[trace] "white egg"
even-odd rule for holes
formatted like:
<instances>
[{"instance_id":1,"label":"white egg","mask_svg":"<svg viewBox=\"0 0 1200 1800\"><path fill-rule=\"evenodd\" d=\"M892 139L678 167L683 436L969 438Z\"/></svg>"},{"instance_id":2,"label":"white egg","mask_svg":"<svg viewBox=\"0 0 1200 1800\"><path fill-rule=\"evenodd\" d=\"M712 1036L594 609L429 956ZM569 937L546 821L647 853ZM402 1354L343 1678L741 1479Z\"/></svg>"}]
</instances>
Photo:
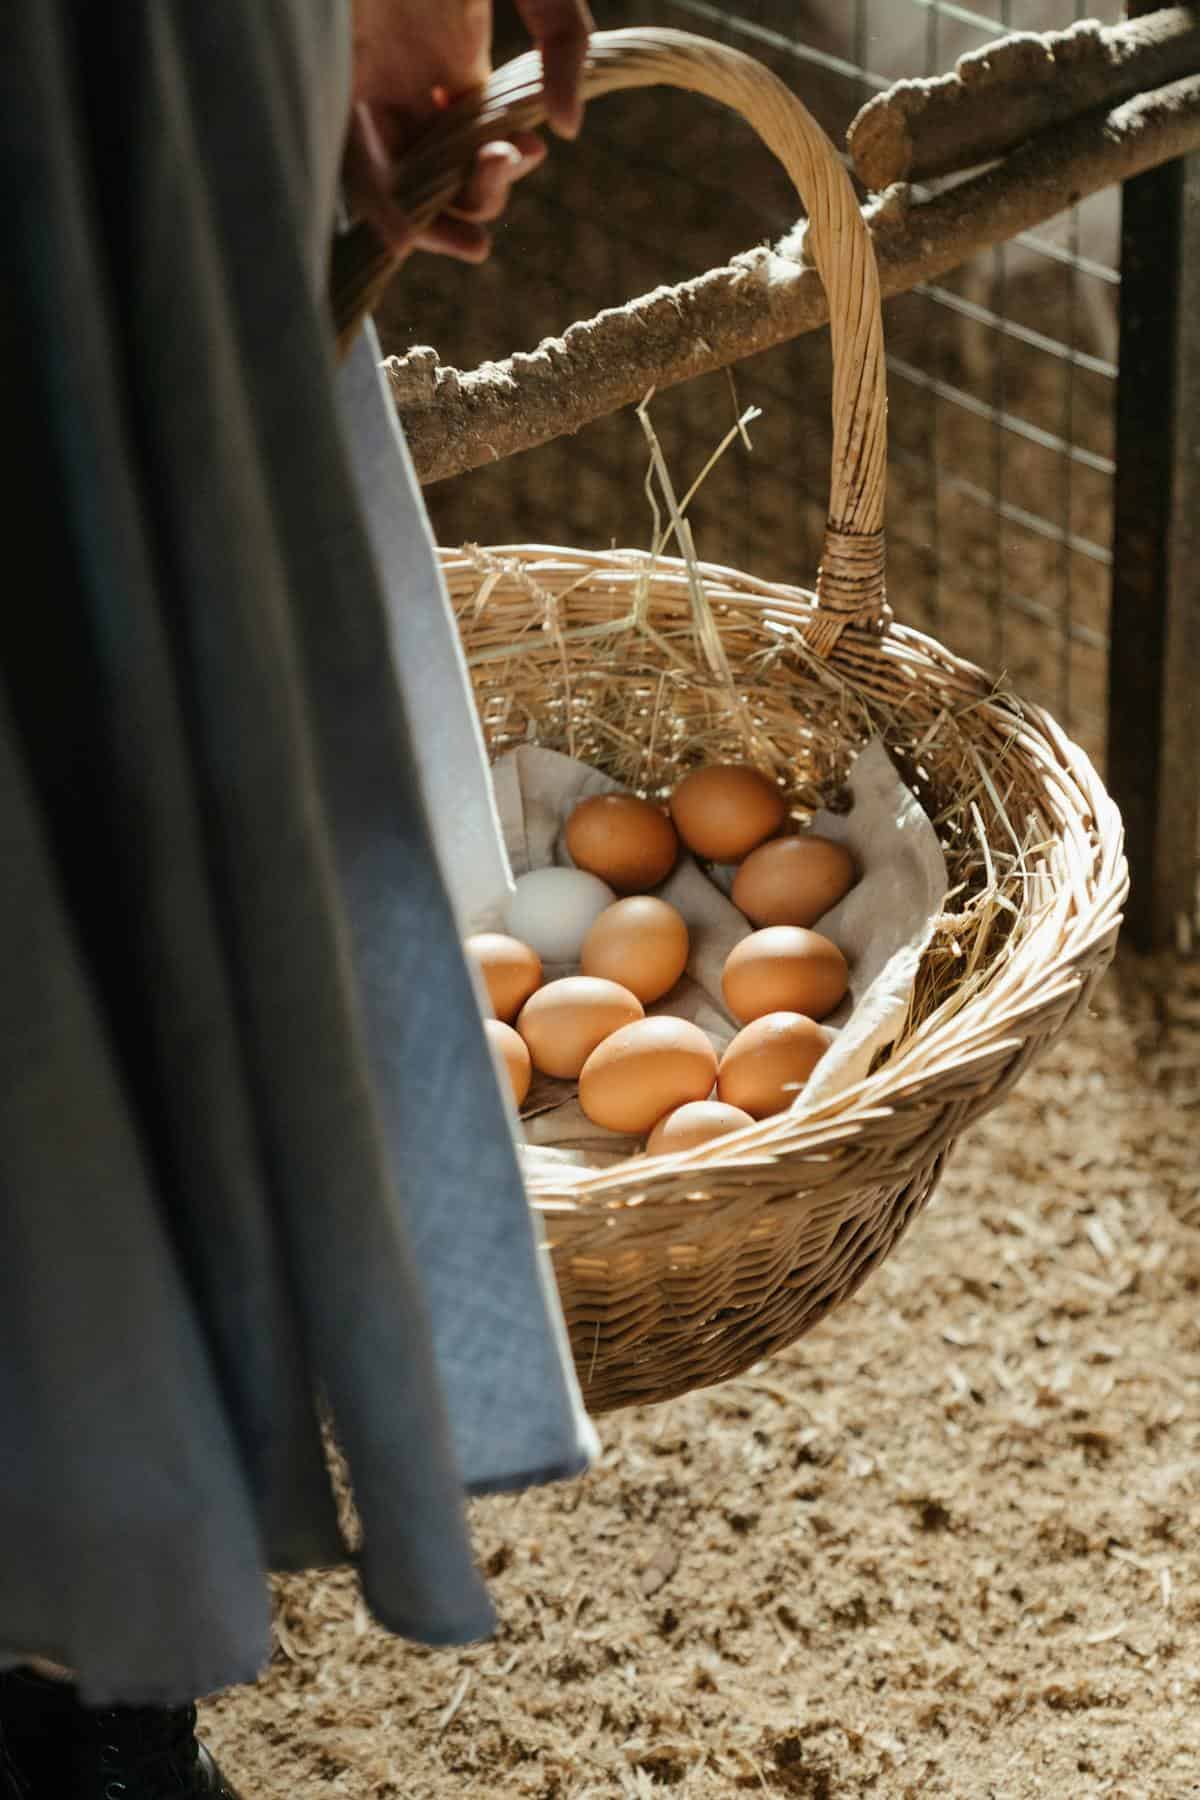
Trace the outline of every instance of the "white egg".
<instances>
[{"instance_id":1,"label":"white egg","mask_svg":"<svg viewBox=\"0 0 1200 1800\"><path fill-rule=\"evenodd\" d=\"M584 940L598 915L615 901L615 892L595 875L574 868L550 867L535 870L517 879L506 917L507 931L537 952L545 963L557 964L578 962Z\"/></svg>"}]
</instances>

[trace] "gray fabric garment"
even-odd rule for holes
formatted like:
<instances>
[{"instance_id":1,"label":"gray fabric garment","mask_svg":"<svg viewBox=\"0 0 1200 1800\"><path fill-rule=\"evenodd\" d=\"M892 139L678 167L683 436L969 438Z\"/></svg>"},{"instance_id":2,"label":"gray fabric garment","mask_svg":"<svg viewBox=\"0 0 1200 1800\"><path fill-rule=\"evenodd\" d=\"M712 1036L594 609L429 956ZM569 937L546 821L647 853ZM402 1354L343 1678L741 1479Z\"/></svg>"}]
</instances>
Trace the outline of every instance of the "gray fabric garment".
<instances>
[{"instance_id":1,"label":"gray fabric garment","mask_svg":"<svg viewBox=\"0 0 1200 1800\"><path fill-rule=\"evenodd\" d=\"M347 82L347 22L340 1L39 0L0 21L0 176L8 250L0 313L2 387L21 450L6 495L10 590L0 626L0 1643L74 1666L92 1703L175 1701L255 1676L269 1645L264 1571L343 1559L312 1395L325 1394L355 1482L367 1600L391 1628L436 1644L485 1634L492 1618L466 1535L461 1490L578 1471L586 1450L531 1231L506 1119L426 823L405 713L390 673L388 619L338 417L321 288ZM485 1213L492 1229L480 1258L456 1256L451 1280L429 1265L445 1244L421 1222L458 1210L461 1248ZM499 1425L485 1439L452 1420L480 1378ZM523 1448L500 1453L507 1418ZM529 1355L542 1393L520 1375Z\"/></svg>"},{"instance_id":2,"label":"gray fabric garment","mask_svg":"<svg viewBox=\"0 0 1200 1800\"><path fill-rule=\"evenodd\" d=\"M407 1019L406 962L421 935L425 899L394 859L398 847L377 816L393 804L379 773L391 763L377 737L380 707L338 705L329 722L337 741L329 778L344 790L336 808L345 883L364 965L373 970L363 994L389 1137L409 1147L403 1196L414 1249L426 1281L438 1358L461 1469L469 1492L493 1491L576 1472L595 1452L595 1438L578 1393L564 1327L554 1342L546 1331L546 1316L562 1324L548 1259L514 1223L514 1210L529 1216L522 1191L513 1185L511 1149L499 1140L421 1129L425 1119L442 1111L478 1041L479 1026L465 1005L449 1010L435 991L424 1040ZM488 825L500 837L465 666L416 480L382 375L377 337L370 326L360 336L339 379L339 400L388 602L396 679L418 731L418 767L443 868L451 881ZM365 679L388 668L383 650L372 649L362 665ZM546 1306L531 1304L531 1286L546 1281ZM423 1063L414 1050L423 1040L428 1049ZM462 830L473 813L477 831Z\"/></svg>"}]
</instances>

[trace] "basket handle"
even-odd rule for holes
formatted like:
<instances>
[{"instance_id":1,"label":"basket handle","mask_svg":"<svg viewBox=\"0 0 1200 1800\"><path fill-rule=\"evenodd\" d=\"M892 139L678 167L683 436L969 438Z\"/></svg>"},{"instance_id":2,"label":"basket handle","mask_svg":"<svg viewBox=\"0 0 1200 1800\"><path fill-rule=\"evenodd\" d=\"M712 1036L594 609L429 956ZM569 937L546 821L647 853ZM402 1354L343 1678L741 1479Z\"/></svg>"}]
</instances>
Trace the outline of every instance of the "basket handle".
<instances>
[{"instance_id":1,"label":"basket handle","mask_svg":"<svg viewBox=\"0 0 1200 1800\"><path fill-rule=\"evenodd\" d=\"M809 215L806 248L825 288L829 304L834 371L831 493L817 588L818 610L805 638L816 653L827 656L848 624L882 629L891 615L885 600L883 518L886 460L886 400L880 292L874 250L851 183L831 142L796 96L766 67L743 53L695 35L664 29L630 29L592 34L582 81L584 99L627 88L667 85L701 93L740 112L785 167ZM541 58L531 51L500 68L483 87L453 104L399 163L396 200L419 226L429 223L452 199L475 152L484 142L544 123ZM395 258L362 221L334 241L330 288L339 343L345 347L395 271Z\"/></svg>"}]
</instances>

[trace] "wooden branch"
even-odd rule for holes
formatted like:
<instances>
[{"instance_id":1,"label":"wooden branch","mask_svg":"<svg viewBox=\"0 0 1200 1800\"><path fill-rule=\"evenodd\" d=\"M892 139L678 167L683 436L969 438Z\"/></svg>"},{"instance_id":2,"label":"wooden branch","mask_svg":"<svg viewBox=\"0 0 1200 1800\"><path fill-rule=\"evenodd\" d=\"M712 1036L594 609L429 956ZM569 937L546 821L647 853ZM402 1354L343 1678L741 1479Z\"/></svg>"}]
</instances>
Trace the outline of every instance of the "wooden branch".
<instances>
[{"instance_id":1,"label":"wooden branch","mask_svg":"<svg viewBox=\"0 0 1200 1800\"><path fill-rule=\"evenodd\" d=\"M464 373L438 364L436 350L419 348L386 364L420 480L427 485L554 439L661 389L740 360L827 322L826 299L816 272L800 264L802 227L775 249L757 249L680 286L663 288L569 328L562 338L546 340L538 349ZM1000 165L927 201L912 201L901 187L867 208L885 298L942 275L980 250L1045 221L1088 194L1200 147L1200 79L1199 75L1139 97L1107 114L1088 115L1021 148Z\"/></svg>"},{"instance_id":2,"label":"wooden branch","mask_svg":"<svg viewBox=\"0 0 1200 1800\"><path fill-rule=\"evenodd\" d=\"M1015 34L959 58L953 73L926 79L903 80L865 105L851 124L847 139L856 175L870 191L880 190L900 180L918 181L975 167L1001 156L1039 132L1102 106L1107 108L1200 71L1200 15L1192 5L1166 8L1109 28L1087 19L1059 32Z\"/></svg>"}]
</instances>

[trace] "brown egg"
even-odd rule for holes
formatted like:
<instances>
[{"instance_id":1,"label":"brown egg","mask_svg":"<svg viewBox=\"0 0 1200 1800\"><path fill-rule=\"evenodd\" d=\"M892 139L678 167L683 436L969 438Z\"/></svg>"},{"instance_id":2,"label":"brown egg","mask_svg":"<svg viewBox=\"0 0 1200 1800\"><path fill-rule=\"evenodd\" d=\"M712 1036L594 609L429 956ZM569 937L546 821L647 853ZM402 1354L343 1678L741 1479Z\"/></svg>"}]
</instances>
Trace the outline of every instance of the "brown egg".
<instances>
[{"instance_id":1,"label":"brown egg","mask_svg":"<svg viewBox=\"0 0 1200 1800\"><path fill-rule=\"evenodd\" d=\"M808 927L814 924L842 898L857 879L853 859L843 846L813 834L786 837L762 846L745 859L734 881L731 896L735 905L757 926L787 925Z\"/></svg>"},{"instance_id":2,"label":"brown egg","mask_svg":"<svg viewBox=\"0 0 1200 1800\"><path fill-rule=\"evenodd\" d=\"M848 989L848 969L844 955L832 941L816 932L800 927L776 926L753 932L734 947L725 963L722 979L723 996L731 1013L743 1024L779 1010L801 1013L815 1020L822 1019L838 1005Z\"/></svg>"},{"instance_id":3,"label":"brown egg","mask_svg":"<svg viewBox=\"0 0 1200 1800\"><path fill-rule=\"evenodd\" d=\"M677 785L670 799L670 813L681 839L696 855L714 862L736 862L782 827L786 816L785 800L779 789L768 777L748 765L720 764L696 769Z\"/></svg>"},{"instance_id":4,"label":"brown egg","mask_svg":"<svg viewBox=\"0 0 1200 1800\"><path fill-rule=\"evenodd\" d=\"M486 985L492 1008L497 1018L511 1023L529 996L541 985L543 971L540 958L529 946L508 935L490 932L473 935L465 941L464 949L480 969Z\"/></svg>"},{"instance_id":5,"label":"brown egg","mask_svg":"<svg viewBox=\"0 0 1200 1800\"><path fill-rule=\"evenodd\" d=\"M576 805L565 826L565 844L576 866L600 877L618 893L639 893L658 885L672 870L678 857L678 841L674 827L662 809L651 802L628 793L592 796Z\"/></svg>"},{"instance_id":6,"label":"brown egg","mask_svg":"<svg viewBox=\"0 0 1200 1800\"><path fill-rule=\"evenodd\" d=\"M509 1025L493 1018L483 1022L495 1060L506 1069L516 1103L519 1108L526 1098L530 1086L532 1073L530 1054L526 1045L518 1033Z\"/></svg>"},{"instance_id":7,"label":"brown egg","mask_svg":"<svg viewBox=\"0 0 1200 1800\"><path fill-rule=\"evenodd\" d=\"M655 1125L647 1141L646 1150L649 1155L665 1154L686 1151L750 1126L755 1122L745 1111L718 1101L701 1101L688 1103L670 1112Z\"/></svg>"},{"instance_id":8,"label":"brown egg","mask_svg":"<svg viewBox=\"0 0 1200 1800\"><path fill-rule=\"evenodd\" d=\"M579 1101L589 1120L607 1129L628 1134L644 1135L667 1112L690 1101L705 1099L711 1091L716 1074L717 1059L709 1039L697 1025L671 1016L658 1016L625 1026L601 1043L588 1059L580 1077Z\"/></svg>"},{"instance_id":9,"label":"brown egg","mask_svg":"<svg viewBox=\"0 0 1200 1800\"><path fill-rule=\"evenodd\" d=\"M689 950L689 931L677 909L655 897L642 895L619 900L599 915L585 939L581 954L582 973L614 980L633 992L645 1005L658 999L676 985L686 966Z\"/></svg>"},{"instance_id":10,"label":"brown egg","mask_svg":"<svg viewBox=\"0 0 1200 1800\"><path fill-rule=\"evenodd\" d=\"M828 1046L826 1035L813 1020L796 1013L782 1011L767 1014L744 1027L730 1043L721 1059L718 1077L718 1097L727 1104L741 1108L757 1120L785 1110L792 1104Z\"/></svg>"},{"instance_id":11,"label":"brown egg","mask_svg":"<svg viewBox=\"0 0 1200 1800\"><path fill-rule=\"evenodd\" d=\"M517 1028L538 1071L562 1079L575 1079L598 1044L620 1028L644 1017L642 1005L635 995L614 982L587 976L570 976L548 983L529 998L518 1017Z\"/></svg>"}]
</instances>

